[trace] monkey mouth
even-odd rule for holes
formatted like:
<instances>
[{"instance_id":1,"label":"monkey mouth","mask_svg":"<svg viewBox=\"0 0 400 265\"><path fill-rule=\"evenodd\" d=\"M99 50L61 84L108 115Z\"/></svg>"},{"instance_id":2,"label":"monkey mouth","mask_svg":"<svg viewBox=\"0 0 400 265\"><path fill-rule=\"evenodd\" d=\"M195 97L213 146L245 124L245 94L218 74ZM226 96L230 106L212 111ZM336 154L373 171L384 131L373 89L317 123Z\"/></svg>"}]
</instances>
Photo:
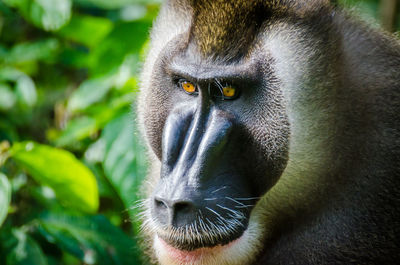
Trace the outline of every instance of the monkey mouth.
<instances>
[{"instance_id":1,"label":"monkey mouth","mask_svg":"<svg viewBox=\"0 0 400 265\"><path fill-rule=\"evenodd\" d=\"M236 240L241 237L246 229L246 225L242 225L233 228L229 230L226 229L222 232L217 233L214 231L190 231L190 229L184 228L176 230L170 231L159 231L156 235L160 240L171 248L178 250L176 251L191 252L196 251L200 249L208 249L218 247L222 247L230 244Z\"/></svg>"},{"instance_id":2,"label":"monkey mouth","mask_svg":"<svg viewBox=\"0 0 400 265\"><path fill-rule=\"evenodd\" d=\"M191 250L178 248L168 243L162 238L157 235L155 237L154 244L155 248L166 253L170 258L183 264L191 264L206 257L215 255L217 253L221 253L236 244L240 241L241 237L237 238L233 240L228 243L223 244L219 244L212 246L206 246L197 248Z\"/></svg>"},{"instance_id":3,"label":"monkey mouth","mask_svg":"<svg viewBox=\"0 0 400 265\"><path fill-rule=\"evenodd\" d=\"M238 235L237 235L224 238L218 238L217 240L205 239L199 239L195 238L190 241L175 240L170 238L157 235L164 243L173 248L181 251L188 252L196 251L196 250L208 248L221 247L227 245L228 245L239 238L242 234Z\"/></svg>"}]
</instances>

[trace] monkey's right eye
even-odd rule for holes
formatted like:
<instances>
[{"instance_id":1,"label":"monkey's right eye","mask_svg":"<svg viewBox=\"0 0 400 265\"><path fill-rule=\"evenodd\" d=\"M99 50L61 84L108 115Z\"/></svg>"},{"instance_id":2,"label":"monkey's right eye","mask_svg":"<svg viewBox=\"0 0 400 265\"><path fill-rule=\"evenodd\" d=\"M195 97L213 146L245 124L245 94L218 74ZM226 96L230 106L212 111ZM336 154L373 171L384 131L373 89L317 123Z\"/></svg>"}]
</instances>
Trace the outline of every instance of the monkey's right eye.
<instances>
[{"instance_id":1,"label":"monkey's right eye","mask_svg":"<svg viewBox=\"0 0 400 265\"><path fill-rule=\"evenodd\" d=\"M179 86L187 93L190 94L194 94L198 91L197 90L196 86L192 83L186 80L180 80L179 82Z\"/></svg>"}]
</instances>

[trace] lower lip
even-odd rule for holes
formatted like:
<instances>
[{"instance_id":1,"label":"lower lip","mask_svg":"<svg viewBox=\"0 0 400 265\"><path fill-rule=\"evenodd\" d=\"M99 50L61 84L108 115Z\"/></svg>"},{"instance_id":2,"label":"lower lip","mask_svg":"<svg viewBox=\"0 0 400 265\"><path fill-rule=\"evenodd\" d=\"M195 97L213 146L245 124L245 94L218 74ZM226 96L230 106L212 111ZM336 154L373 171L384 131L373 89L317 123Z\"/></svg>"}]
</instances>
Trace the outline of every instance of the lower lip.
<instances>
[{"instance_id":1,"label":"lower lip","mask_svg":"<svg viewBox=\"0 0 400 265\"><path fill-rule=\"evenodd\" d=\"M155 244L160 246L163 250L170 258L181 263L186 264L190 264L200 260L201 259L217 255L223 251L228 249L238 242L240 238L233 241L225 245L219 245L212 247L201 248L191 251L180 250L171 246L167 243L161 238L156 235L155 240Z\"/></svg>"}]
</instances>

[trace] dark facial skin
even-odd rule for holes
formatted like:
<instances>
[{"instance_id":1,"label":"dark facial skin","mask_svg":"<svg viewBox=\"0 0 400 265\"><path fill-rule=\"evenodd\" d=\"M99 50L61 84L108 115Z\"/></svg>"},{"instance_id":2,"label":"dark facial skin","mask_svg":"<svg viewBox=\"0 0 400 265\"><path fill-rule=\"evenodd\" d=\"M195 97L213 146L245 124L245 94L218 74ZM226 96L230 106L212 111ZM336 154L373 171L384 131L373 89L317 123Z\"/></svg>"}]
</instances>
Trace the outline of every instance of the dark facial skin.
<instances>
[{"instance_id":1,"label":"dark facial skin","mask_svg":"<svg viewBox=\"0 0 400 265\"><path fill-rule=\"evenodd\" d=\"M196 248L228 243L241 236L247 226L251 210L258 198L268 190L278 179L285 166L287 153L288 126L283 106L279 102L279 92L272 71L267 78L263 78L265 69L265 60L249 58L230 64L211 64L193 55L194 44L177 50L170 50L181 46L175 44L168 47L160 58L160 66L155 70L153 89L155 97L151 102L157 107L159 114L155 120L147 121L146 127L152 131L163 132L157 135L148 134L154 151L162 162L160 182L156 185L153 195L151 212L158 225L182 230L193 225L201 234L210 233L213 225L224 228L215 237L189 243L180 241L171 236L167 236L163 239L177 248L191 250ZM221 89L225 86L233 87L236 93L233 98L224 98ZM183 81L192 83L196 88L195 93L189 94L180 86ZM279 126L272 124L272 114L276 120L277 112L281 120ZM258 109L253 106L259 102L270 102L264 108Z\"/></svg>"}]
</instances>

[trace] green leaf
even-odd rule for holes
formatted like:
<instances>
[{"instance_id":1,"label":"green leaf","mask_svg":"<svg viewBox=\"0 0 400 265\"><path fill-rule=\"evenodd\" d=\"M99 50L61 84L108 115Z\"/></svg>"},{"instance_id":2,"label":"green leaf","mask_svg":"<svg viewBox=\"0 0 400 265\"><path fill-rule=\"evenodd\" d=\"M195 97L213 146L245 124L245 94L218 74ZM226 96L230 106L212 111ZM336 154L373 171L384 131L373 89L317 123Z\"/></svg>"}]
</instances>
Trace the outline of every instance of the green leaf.
<instances>
[{"instance_id":1,"label":"green leaf","mask_svg":"<svg viewBox=\"0 0 400 265\"><path fill-rule=\"evenodd\" d=\"M8 110L12 108L15 105L16 101L16 97L10 86L8 84L0 83L0 110Z\"/></svg>"},{"instance_id":2,"label":"green leaf","mask_svg":"<svg viewBox=\"0 0 400 265\"><path fill-rule=\"evenodd\" d=\"M139 256L136 248L137 244L133 239L125 234L118 228L113 225L103 216L83 216L63 213L45 212L39 220L40 225L39 230L49 241L55 243L64 250L74 255L87 264L110 265L108 264L121 265L130 265L141 264L139 261Z\"/></svg>"},{"instance_id":3,"label":"green leaf","mask_svg":"<svg viewBox=\"0 0 400 265\"><path fill-rule=\"evenodd\" d=\"M4 174L0 172L0 228L7 215L10 202L11 202L11 186L7 178Z\"/></svg>"},{"instance_id":4,"label":"green leaf","mask_svg":"<svg viewBox=\"0 0 400 265\"><path fill-rule=\"evenodd\" d=\"M32 43L32 42L21 43L14 46L7 55L6 62L11 63L23 63L41 60L52 60L54 57L60 46L58 39L51 38L51 39L42 40L38 41Z\"/></svg>"},{"instance_id":5,"label":"green leaf","mask_svg":"<svg viewBox=\"0 0 400 265\"><path fill-rule=\"evenodd\" d=\"M30 77L26 75L22 75L17 79L16 86L16 92L18 100L21 105L30 107L34 106L37 100L37 95L36 88L34 83Z\"/></svg>"},{"instance_id":6,"label":"green leaf","mask_svg":"<svg viewBox=\"0 0 400 265\"><path fill-rule=\"evenodd\" d=\"M122 8L121 9L119 13L119 18L123 21L133 21L145 18L148 12L146 6L138 4L132 4L134 5L129 5Z\"/></svg>"},{"instance_id":7,"label":"green leaf","mask_svg":"<svg viewBox=\"0 0 400 265\"><path fill-rule=\"evenodd\" d=\"M32 4L31 11L31 17L33 21L36 25L41 27L46 30L53 31L57 30L63 26L69 21L71 14L71 0L34 0Z\"/></svg>"},{"instance_id":8,"label":"green leaf","mask_svg":"<svg viewBox=\"0 0 400 265\"><path fill-rule=\"evenodd\" d=\"M113 24L109 19L99 17L78 15L73 15L68 25L62 28L57 34L67 39L92 47L96 45L112 30Z\"/></svg>"},{"instance_id":9,"label":"green leaf","mask_svg":"<svg viewBox=\"0 0 400 265\"><path fill-rule=\"evenodd\" d=\"M29 236L24 232L15 228L12 233L13 239L17 241L13 248L8 252L6 260L7 260L6 264L9 265L48 265L44 255L37 242Z\"/></svg>"},{"instance_id":10,"label":"green leaf","mask_svg":"<svg viewBox=\"0 0 400 265\"><path fill-rule=\"evenodd\" d=\"M37 99L37 94L36 87L33 81L29 76L22 72L14 68L10 67L5 67L0 70L0 81L10 81L15 83L16 92L17 100L23 106L31 107L36 103Z\"/></svg>"},{"instance_id":11,"label":"green leaf","mask_svg":"<svg viewBox=\"0 0 400 265\"><path fill-rule=\"evenodd\" d=\"M26 74L22 72L15 68L11 67L3 67L1 68L0 69L0 80L3 81L10 81L17 82L18 79L22 76L27 76Z\"/></svg>"},{"instance_id":12,"label":"green leaf","mask_svg":"<svg viewBox=\"0 0 400 265\"><path fill-rule=\"evenodd\" d=\"M23 16L37 26L45 30L50 31L55 31L59 29L63 26L69 21L71 14L71 9L72 5L71 0L3 0L6 4L19 9L19 10Z\"/></svg>"},{"instance_id":13,"label":"green leaf","mask_svg":"<svg viewBox=\"0 0 400 265\"><path fill-rule=\"evenodd\" d=\"M12 7L21 7L19 8L25 7L29 5L30 0L3 0L4 3Z\"/></svg>"},{"instance_id":14,"label":"green leaf","mask_svg":"<svg viewBox=\"0 0 400 265\"><path fill-rule=\"evenodd\" d=\"M140 136L133 134L138 131L134 129L134 118L130 113L125 113L111 121L104 129L101 138L106 144L105 158L103 164L106 176L123 201L126 208L131 207L139 198L138 192L141 182L146 174L146 160L144 148L140 142Z\"/></svg>"},{"instance_id":15,"label":"green leaf","mask_svg":"<svg viewBox=\"0 0 400 265\"><path fill-rule=\"evenodd\" d=\"M97 132L99 129L98 124L94 118L85 116L82 116L68 122L66 129L62 133L55 141L55 145L59 147L63 147L68 145L76 141L82 140Z\"/></svg>"},{"instance_id":16,"label":"green leaf","mask_svg":"<svg viewBox=\"0 0 400 265\"><path fill-rule=\"evenodd\" d=\"M115 68L120 66L126 58L126 54L131 54L138 55L148 37L150 26L151 28L151 22L145 21L134 21L136 22L122 23L117 23L112 31L98 46L94 47L91 53L92 61L93 66L91 70L91 74L104 74Z\"/></svg>"},{"instance_id":17,"label":"green leaf","mask_svg":"<svg viewBox=\"0 0 400 265\"><path fill-rule=\"evenodd\" d=\"M15 143L11 149L10 153L12 158L20 165L24 167L34 177L36 181L44 185L51 187L54 191L58 200L63 204L71 208L85 212L96 212L99 204L98 191L95 177L89 169L81 162L75 158L72 154L67 151L31 142L25 142L21 143Z\"/></svg>"},{"instance_id":18,"label":"green leaf","mask_svg":"<svg viewBox=\"0 0 400 265\"><path fill-rule=\"evenodd\" d=\"M72 95L68 103L67 107L69 111L74 112L78 112L84 110L89 107L93 104L98 102L105 98L107 94L113 87L117 88L121 88L130 78L133 72L137 65L137 56L127 55L124 61L117 69L111 71L107 74L100 77L91 79L84 81Z\"/></svg>"},{"instance_id":19,"label":"green leaf","mask_svg":"<svg viewBox=\"0 0 400 265\"><path fill-rule=\"evenodd\" d=\"M82 110L86 108L92 104L101 100L105 96L115 83L115 75L108 75L97 78L88 80L83 82L79 87L72 95L68 103L68 110L72 112L76 112Z\"/></svg>"},{"instance_id":20,"label":"green leaf","mask_svg":"<svg viewBox=\"0 0 400 265\"><path fill-rule=\"evenodd\" d=\"M68 122L66 128L62 131L60 135L52 139L57 147L62 147L68 146L71 147L79 141L81 141L86 138L87 138L96 133L102 128L111 120L122 112L129 108L133 100L133 95L130 93L119 97L114 98L108 102L100 103L88 108L86 111L87 116L81 116L71 120Z\"/></svg>"},{"instance_id":21,"label":"green leaf","mask_svg":"<svg viewBox=\"0 0 400 265\"><path fill-rule=\"evenodd\" d=\"M141 3L159 3L162 1L160 0L111 0L75 0L73 1L82 5L93 5L101 8L108 9L117 9L126 6L130 4Z\"/></svg>"}]
</instances>

